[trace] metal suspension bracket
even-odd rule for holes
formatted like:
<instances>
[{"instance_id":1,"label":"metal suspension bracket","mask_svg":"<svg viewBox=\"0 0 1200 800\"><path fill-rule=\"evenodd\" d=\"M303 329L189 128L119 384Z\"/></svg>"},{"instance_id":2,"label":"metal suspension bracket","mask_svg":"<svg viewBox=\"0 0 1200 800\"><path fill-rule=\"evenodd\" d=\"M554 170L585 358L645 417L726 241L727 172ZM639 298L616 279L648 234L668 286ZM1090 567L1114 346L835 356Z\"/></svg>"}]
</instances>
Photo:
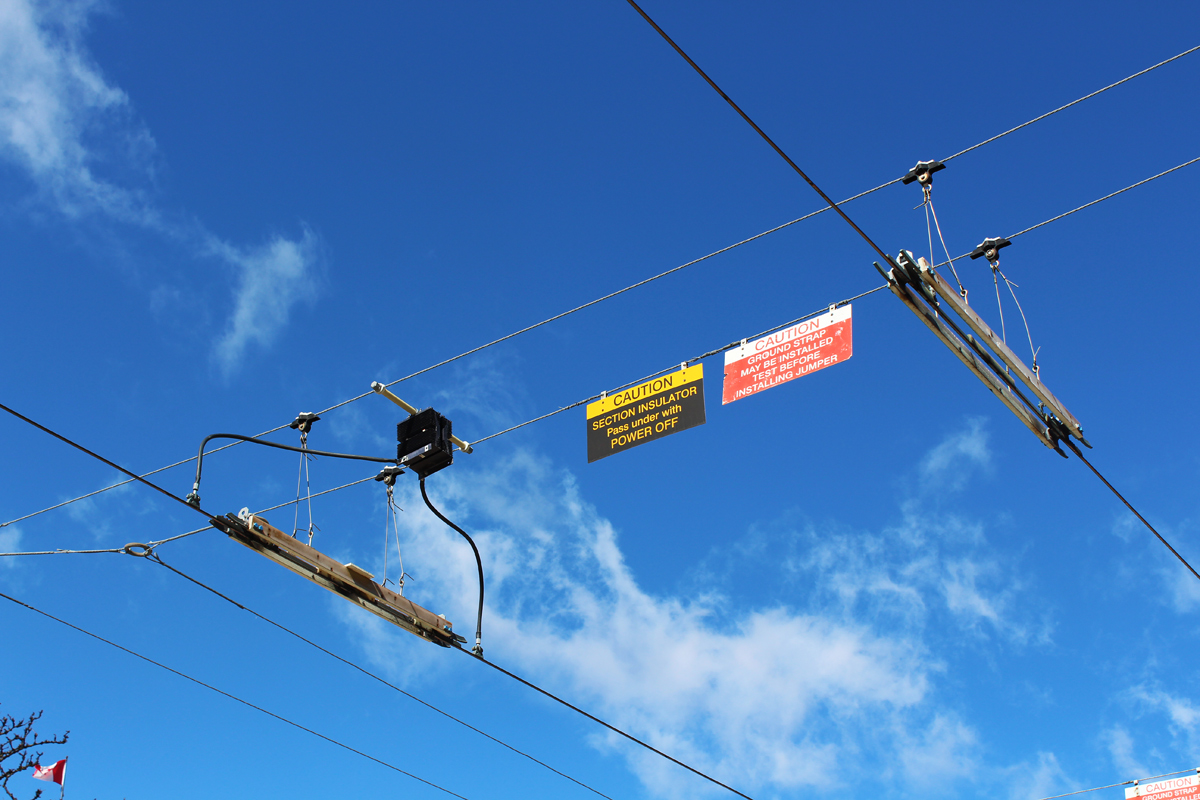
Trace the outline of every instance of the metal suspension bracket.
<instances>
[{"instance_id":1,"label":"metal suspension bracket","mask_svg":"<svg viewBox=\"0 0 1200 800\"><path fill-rule=\"evenodd\" d=\"M945 168L945 163L936 160L920 161L900 180L906 185L917 182L921 185L926 202L930 197L934 173Z\"/></svg>"}]
</instances>

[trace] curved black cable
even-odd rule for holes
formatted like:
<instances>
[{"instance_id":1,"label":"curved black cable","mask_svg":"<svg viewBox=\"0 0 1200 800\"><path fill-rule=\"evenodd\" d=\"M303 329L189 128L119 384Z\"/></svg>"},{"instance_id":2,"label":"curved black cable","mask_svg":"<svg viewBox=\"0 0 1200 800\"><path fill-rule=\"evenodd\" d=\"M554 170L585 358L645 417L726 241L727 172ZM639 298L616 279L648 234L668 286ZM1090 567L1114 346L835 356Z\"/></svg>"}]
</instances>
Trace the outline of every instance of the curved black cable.
<instances>
[{"instance_id":1,"label":"curved black cable","mask_svg":"<svg viewBox=\"0 0 1200 800\"><path fill-rule=\"evenodd\" d=\"M483 658L483 651L481 643L481 630L484 599L484 576L480 554L474 542L466 532L441 513L429 500L425 487L425 478L421 476L420 481L421 494L426 505L439 519L462 535L471 546L477 563L479 579L479 596L477 616L476 645L471 652L479 658Z\"/></svg>"},{"instance_id":2,"label":"curved black cable","mask_svg":"<svg viewBox=\"0 0 1200 800\"><path fill-rule=\"evenodd\" d=\"M186 499L189 504L197 505L200 500L198 489L200 483L204 450L209 441L219 438L229 439L258 444L289 451L335 458L393 464L398 463L396 458L384 458L352 454L346 454L315 450L304 447L299 447L268 441L254 437L225 433L215 433L208 436L202 441L197 458L196 474L193 488Z\"/></svg>"}]
</instances>

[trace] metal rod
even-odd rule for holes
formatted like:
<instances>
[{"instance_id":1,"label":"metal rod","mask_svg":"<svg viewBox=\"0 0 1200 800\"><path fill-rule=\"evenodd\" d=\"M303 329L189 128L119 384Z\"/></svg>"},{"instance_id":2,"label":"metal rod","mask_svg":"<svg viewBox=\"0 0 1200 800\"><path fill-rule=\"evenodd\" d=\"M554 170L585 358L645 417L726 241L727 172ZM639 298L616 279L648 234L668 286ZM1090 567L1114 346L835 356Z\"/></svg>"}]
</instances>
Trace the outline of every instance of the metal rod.
<instances>
[{"instance_id":1,"label":"metal rod","mask_svg":"<svg viewBox=\"0 0 1200 800\"><path fill-rule=\"evenodd\" d=\"M419 413L417 409L397 396L385 387L386 386L374 380L371 385L371 389L403 409L411 415ZM474 451L469 442L452 435L450 438L452 442L458 446L462 452L469 454Z\"/></svg>"}]
</instances>

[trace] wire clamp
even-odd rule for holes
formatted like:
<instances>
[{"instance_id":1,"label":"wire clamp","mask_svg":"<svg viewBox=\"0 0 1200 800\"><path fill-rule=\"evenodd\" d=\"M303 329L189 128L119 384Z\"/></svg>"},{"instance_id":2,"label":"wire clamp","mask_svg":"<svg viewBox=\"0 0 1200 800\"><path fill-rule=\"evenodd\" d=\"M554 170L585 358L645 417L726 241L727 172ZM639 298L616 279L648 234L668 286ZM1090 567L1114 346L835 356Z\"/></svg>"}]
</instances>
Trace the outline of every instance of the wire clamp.
<instances>
[{"instance_id":1,"label":"wire clamp","mask_svg":"<svg viewBox=\"0 0 1200 800\"><path fill-rule=\"evenodd\" d=\"M299 430L302 436L306 436L310 431L313 423L321 418L316 413L308 412L302 412L287 426L293 429Z\"/></svg>"},{"instance_id":2,"label":"wire clamp","mask_svg":"<svg viewBox=\"0 0 1200 800\"><path fill-rule=\"evenodd\" d=\"M971 259L977 259L983 256L994 267L998 265L998 251L1003 248L1010 245L1011 241L1004 237L995 237L991 238L987 238L982 242L969 254Z\"/></svg>"},{"instance_id":3,"label":"wire clamp","mask_svg":"<svg viewBox=\"0 0 1200 800\"><path fill-rule=\"evenodd\" d=\"M932 174L945 168L945 164L937 159L928 161L920 161L902 177L901 182L906 185L917 181L922 188L926 203L931 196Z\"/></svg>"},{"instance_id":4,"label":"wire clamp","mask_svg":"<svg viewBox=\"0 0 1200 800\"><path fill-rule=\"evenodd\" d=\"M382 469L379 474L375 477L374 481L383 481L389 489L395 485L397 477L405 472L400 466L389 466Z\"/></svg>"}]
</instances>

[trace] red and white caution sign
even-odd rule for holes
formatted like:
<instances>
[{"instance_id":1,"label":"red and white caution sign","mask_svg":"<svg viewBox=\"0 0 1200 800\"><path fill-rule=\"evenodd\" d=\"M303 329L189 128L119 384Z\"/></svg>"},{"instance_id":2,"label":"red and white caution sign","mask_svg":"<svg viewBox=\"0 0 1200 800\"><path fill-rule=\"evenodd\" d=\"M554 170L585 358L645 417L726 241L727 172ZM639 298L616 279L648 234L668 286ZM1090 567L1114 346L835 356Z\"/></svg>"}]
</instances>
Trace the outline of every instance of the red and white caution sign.
<instances>
[{"instance_id":1,"label":"red and white caution sign","mask_svg":"<svg viewBox=\"0 0 1200 800\"><path fill-rule=\"evenodd\" d=\"M1140 784L1134 787L1126 788L1125 793L1127 800L1142 798L1146 800L1186 800L1190 798L1200 798L1200 780L1195 774L1151 783Z\"/></svg>"},{"instance_id":2,"label":"red and white caution sign","mask_svg":"<svg viewBox=\"0 0 1200 800\"><path fill-rule=\"evenodd\" d=\"M853 356L851 306L847 305L756 340L726 351L723 390L723 405L846 360Z\"/></svg>"}]
</instances>

